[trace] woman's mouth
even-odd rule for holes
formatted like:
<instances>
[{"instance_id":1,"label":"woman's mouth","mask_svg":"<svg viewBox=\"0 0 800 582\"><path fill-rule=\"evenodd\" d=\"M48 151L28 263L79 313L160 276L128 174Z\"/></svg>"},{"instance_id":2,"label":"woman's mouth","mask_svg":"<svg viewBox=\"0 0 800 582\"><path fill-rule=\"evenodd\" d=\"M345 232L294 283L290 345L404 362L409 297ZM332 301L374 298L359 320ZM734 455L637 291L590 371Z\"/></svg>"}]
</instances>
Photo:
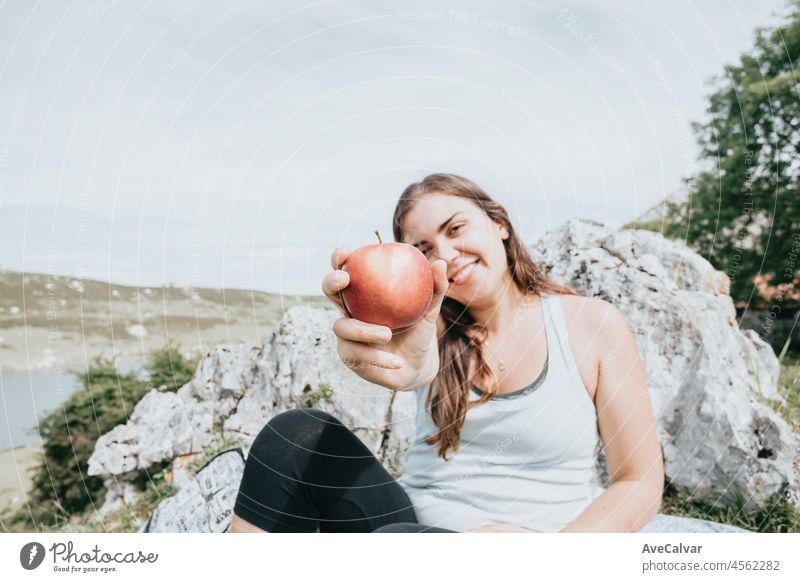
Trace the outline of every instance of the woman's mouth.
<instances>
[{"instance_id":1,"label":"woman's mouth","mask_svg":"<svg viewBox=\"0 0 800 582\"><path fill-rule=\"evenodd\" d=\"M472 263L461 269L453 278L449 280L450 283L456 285L460 285L465 283L469 281L476 267L478 260L477 260Z\"/></svg>"}]
</instances>

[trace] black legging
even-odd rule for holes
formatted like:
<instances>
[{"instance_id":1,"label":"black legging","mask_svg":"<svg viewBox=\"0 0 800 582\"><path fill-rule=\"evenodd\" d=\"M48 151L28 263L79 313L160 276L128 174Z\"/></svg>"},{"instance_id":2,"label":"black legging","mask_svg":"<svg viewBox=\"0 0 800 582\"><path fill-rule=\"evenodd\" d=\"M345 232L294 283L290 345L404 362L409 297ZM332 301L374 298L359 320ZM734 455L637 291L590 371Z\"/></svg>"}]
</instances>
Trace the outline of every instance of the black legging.
<instances>
[{"instance_id":1,"label":"black legging","mask_svg":"<svg viewBox=\"0 0 800 582\"><path fill-rule=\"evenodd\" d=\"M234 510L237 516L268 532L307 532L456 533L452 530L418 524L412 503L403 489L391 476L361 440L334 416L319 409L304 408L290 410L277 415L267 423L253 442L248 455Z\"/></svg>"}]
</instances>

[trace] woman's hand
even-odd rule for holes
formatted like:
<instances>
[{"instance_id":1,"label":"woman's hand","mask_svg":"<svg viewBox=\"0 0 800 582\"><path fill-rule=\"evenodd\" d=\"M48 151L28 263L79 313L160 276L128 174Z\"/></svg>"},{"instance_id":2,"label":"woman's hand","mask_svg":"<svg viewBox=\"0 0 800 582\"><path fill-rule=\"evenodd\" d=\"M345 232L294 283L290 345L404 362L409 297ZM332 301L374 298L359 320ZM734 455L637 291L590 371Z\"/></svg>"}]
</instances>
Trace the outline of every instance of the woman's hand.
<instances>
[{"instance_id":1,"label":"woman's hand","mask_svg":"<svg viewBox=\"0 0 800 582\"><path fill-rule=\"evenodd\" d=\"M510 523L502 523L500 524L489 524L481 526L480 527L468 530L464 533L476 532L475 533L481 532L498 533L526 533L519 525Z\"/></svg>"},{"instance_id":2,"label":"woman's hand","mask_svg":"<svg viewBox=\"0 0 800 582\"><path fill-rule=\"evenodd\" d=\"M337 338L337 351L343 363L365 380L397 391L425 385L433 380L438 373L439 365L437 324L442 301L449 287L446 263L439 259L431 264L434 280L434 292L432 300L422 320L410 327L392 330L385 326L377 325L350 318L339 293L350 284L349 273L340 269L350 254L349 249L339 248L332 253L331 264L334 271L326 275L322 284L323 293L332 301L344 316L333 323L333 330Z\"/></svg>"}]
</instances>

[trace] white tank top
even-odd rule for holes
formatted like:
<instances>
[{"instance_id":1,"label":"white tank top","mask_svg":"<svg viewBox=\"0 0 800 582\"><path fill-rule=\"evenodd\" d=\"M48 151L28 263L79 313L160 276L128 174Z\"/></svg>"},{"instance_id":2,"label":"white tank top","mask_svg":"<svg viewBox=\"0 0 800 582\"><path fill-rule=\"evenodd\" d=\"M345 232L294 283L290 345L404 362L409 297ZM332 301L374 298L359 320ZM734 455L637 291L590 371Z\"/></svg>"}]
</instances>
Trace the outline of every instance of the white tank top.
<instances>
[{"instance_id":1,"label":"white tank top","mask_svg":"<svg viewBox=\"0 0 800 582\"><path fill-rule=\"evenodd\" d=\"M448 461L444 461L424 439L438 431L428 411L424 410L427 387L417 389L416 435L405 457L405 472L398 480L412 501L419 523L461 531L492 523L514 523L531 532L556 532L573 520L605 490L593 480L597 446L599 439L595 406L587 393L572 354L567 328L558 294L544 294L542 298L548 354L542 374L530 385L514 392L498 395L468 411L460 436L459 452L448 451ZM471 401L479 398L478 388L473 386L470 392Z\"/></svg>"}]
</instances>

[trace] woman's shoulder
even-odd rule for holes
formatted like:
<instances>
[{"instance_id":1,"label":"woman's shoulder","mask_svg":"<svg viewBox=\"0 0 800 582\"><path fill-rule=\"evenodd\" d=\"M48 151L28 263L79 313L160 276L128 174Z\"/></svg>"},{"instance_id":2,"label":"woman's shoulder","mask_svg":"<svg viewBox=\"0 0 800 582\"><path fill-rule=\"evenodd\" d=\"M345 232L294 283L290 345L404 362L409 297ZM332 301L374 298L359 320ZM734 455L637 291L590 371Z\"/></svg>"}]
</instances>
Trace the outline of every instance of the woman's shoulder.
<instances>
[{"instance_id":1,"label":"woman's shoulder","mask_svg":"<svg viewBox=\"0 0 800 582\"><path fill-rule=\"evenodd\" d=\"M611 303L598 297L591 297L577 294L561 293L552 293L547 296L557 296L564 308L574 310L581 310L585 314L596 314L601 313L606 309L614 306Z\"/></svg>"},{"instance_id":2,"label":"woman's shoulder","mask_svg":"<svg viewBox=\"0 0 800 582\"><path fill-rule=\"evenodd\" d=\"M574 294L560 294L558 295L566 321L569 327L587 328L595 331L618 327L624 317L614 304L598 297L591 297Z\"/></svg>"}]
</instances>

